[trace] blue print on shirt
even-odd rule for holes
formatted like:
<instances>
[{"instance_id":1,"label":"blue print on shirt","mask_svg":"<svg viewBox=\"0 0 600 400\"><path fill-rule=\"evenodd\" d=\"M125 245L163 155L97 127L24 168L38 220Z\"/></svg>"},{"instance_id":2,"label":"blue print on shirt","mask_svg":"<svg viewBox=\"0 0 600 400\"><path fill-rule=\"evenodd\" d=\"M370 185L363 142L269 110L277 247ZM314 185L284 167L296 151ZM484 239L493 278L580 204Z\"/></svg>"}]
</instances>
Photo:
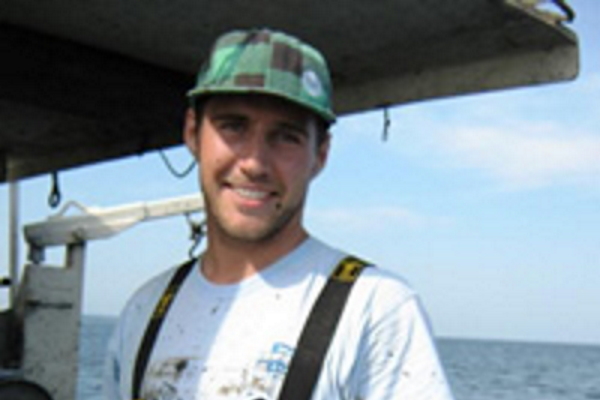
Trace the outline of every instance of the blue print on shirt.
<instances>
[{"instance_id":1,"label":"blue print on shirt","mask_svg":"<svg viewBox=\"0 0 600 400\"><path fill-rule=\"evenodd\" d=\"M286 374L294 349L294 348L284 343L278 342L274 343L268 356L257 361L257 367L275 376L281 376Z\"/></svg>"}]
</instances>

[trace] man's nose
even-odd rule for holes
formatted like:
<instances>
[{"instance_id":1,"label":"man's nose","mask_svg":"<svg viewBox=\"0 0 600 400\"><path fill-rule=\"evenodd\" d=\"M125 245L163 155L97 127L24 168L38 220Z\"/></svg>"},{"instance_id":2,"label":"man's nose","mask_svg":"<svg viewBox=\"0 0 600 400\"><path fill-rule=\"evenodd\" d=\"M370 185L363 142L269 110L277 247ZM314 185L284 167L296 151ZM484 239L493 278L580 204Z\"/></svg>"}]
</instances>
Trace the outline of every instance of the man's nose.
<instances>
[{"instance_id":1,"label":"man's nose","mask_svg":"<svg viewBox=\"0 0 600 400\"><path fill-rule=\"evenodd\" d=\"M271 161L270 146L264 135L260 135L259 131L250 135L244 146L242 153L240 155L240 164L243 172L252 177L267 175Z\"/></svg>"}]
</instances>

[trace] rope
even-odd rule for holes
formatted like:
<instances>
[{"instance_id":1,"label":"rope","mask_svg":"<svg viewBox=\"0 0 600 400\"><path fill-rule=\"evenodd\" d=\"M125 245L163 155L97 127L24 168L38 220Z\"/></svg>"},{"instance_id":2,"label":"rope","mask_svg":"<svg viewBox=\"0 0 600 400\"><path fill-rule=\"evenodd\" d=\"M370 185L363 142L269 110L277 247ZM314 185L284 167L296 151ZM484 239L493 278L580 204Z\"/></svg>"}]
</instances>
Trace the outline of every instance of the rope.
<instances>
[{"instance_id":1,"label":"rope","mask_svg":"<svg viewBox=\"0 0 600 400\"><path fill-rule=\"evenodd\" d=\"M573 9L569 6L565 0L553 0L553 3L557 5L565 14L568 22L572 22L575 18L575 13Z\"/></svg>"},{"instance_id":2,"label":"rope","mask_svg":"<svg viewBox=\"0 0 600 400\"><path fill-rule=\"evenodd\" d=\"M172 164L162 149L158 150L160 156L170 173L174 176L179 179L185 178L192 171L196 163L194 159L187 168L182 171L177 171Z\"/></svg>"}]
</instances>

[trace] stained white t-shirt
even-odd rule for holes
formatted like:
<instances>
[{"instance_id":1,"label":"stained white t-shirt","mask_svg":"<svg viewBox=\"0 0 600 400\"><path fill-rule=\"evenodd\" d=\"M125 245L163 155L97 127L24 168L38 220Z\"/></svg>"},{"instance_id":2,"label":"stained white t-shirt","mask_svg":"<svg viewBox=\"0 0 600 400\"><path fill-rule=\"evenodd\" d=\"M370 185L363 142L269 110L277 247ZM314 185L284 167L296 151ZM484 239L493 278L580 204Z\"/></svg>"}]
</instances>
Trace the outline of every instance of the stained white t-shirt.
<instances>
[{"instance_id":1,"label":"stained white t-shirt","mask_svg":"<svg viewBox=\"0 0 600 400\"><path fill-rule=\"evenodd\" d=\"M306 318L332 270L346 254L332 248L313 238L309 238L292 252L254 276L232 285L216 285L206 280L197 266L188 276L182 285L166 317L154 347L142 385L141 395L144 400L276 400ZM400 278L380 268L366 268L354 285L325 359L311 400L388 400L395 399L418 400L451 400L452 396L438 357L426 318L417 296ZM110 344L106 366L105 391L107 400L131 400L132 372L140 341L152 312L173 273L173 268L153 279L137 291L124 309Z\"/></svg>"}]
</instances>

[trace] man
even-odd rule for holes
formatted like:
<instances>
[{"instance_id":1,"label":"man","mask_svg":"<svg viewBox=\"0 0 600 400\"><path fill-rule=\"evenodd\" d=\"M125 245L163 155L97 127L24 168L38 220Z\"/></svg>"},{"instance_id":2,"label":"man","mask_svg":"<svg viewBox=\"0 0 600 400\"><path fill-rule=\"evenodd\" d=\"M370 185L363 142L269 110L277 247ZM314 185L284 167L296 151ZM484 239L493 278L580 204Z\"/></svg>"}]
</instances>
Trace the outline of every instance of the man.
<instances>
[{"instance_id":1,"label":"man","mask_svg":"<svg viewBox=\"0 0 600 400\"><path fill-rule=\"evenodd\" d=\"M328 126L336 120L330 106L331 84L325 61L317 50L286 34L263 29L227 33L216 42L210 58L189 95L192 104L185 117L184 141L200 166L200 183L206 206L207 247L203 255L179 278L174 278L182 268L170 270L151 280L133 296L123 313L109 348L106 379L107 399L122 399L249 400L289 399L304 391L306 400L452 399L419 299L402 280L378 267L364 267L360 261L341 262L347 255L310 236L303 226L303 211L310 183L325 168L330 142ZM302 333L312 315L317 333ZM339 318L330 333L321 326ZM311 343L324 344L321 351L314 351ZM149 335L156 320L163 324ZM322 354L322 363L310 364ZM306 378L315 374L315 383ZM340 313L331 312L339 305Z\"/></svg>"}]
</instances>

